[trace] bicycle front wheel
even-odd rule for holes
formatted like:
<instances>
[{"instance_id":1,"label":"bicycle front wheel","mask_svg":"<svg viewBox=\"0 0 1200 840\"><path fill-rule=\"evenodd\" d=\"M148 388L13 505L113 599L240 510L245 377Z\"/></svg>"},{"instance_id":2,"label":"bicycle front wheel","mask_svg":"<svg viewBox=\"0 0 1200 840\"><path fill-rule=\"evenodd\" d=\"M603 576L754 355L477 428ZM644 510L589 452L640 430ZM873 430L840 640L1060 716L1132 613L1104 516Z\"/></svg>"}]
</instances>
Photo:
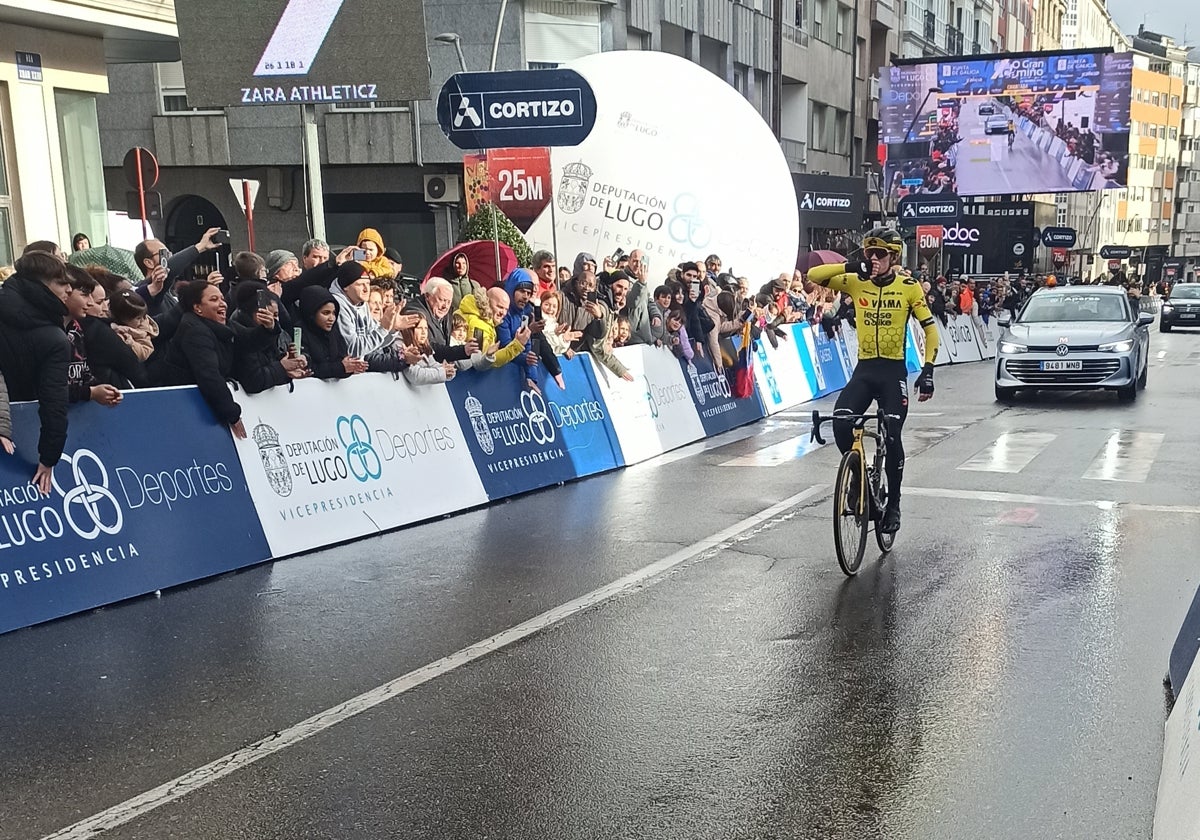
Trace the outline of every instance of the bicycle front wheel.
<instances>
[{"instance_id":1,"label":"bicycle front wheel","mask_svg":"<svg viewBox=\"0 0 1200 840\"><path fill-rule=\"evenodd\" d=\"M834 496L834 525L835 547L839 564L846 576L856 575L864 556L869 520L869 513L866 495L866 488L862 487L862 466L860 453L853 450L844 454L837 475Z\"/></svg>"}]
</instances>

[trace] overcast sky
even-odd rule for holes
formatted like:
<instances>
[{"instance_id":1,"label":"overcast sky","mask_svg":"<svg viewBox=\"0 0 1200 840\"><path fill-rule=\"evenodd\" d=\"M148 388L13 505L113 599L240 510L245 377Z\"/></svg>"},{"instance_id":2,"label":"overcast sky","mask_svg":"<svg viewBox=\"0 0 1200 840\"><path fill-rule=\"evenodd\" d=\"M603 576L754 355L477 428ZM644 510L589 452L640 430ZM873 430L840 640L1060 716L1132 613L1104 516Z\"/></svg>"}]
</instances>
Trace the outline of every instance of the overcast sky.
<instances>
[{"instance_id":1,"label":"overcast sky","mask_svg":"<svg viewBox=\"0 0 1200 840\"><path fill-rule=\"evenodd\" d=\"M1196 15L1196 0L1110 0L1107 7L1123 31L1130 35L1136 34L1139 26L1144 22L1147 29L1173 37L1179 43L1200 44L1200 19Z\"/></svg>"}]
</instances>

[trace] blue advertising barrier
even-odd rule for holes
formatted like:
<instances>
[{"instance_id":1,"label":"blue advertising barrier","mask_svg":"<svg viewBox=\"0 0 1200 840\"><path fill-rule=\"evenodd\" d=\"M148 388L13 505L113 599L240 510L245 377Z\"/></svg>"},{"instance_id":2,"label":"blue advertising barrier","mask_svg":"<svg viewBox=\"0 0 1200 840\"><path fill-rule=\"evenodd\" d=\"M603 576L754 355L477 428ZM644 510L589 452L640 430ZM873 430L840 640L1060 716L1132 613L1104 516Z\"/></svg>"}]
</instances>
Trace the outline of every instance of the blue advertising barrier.
<instances>
[{"instance_id":1,"label":"blue advertising barrier","mask_svg":"<svg viewBox=\"0 0 1200 840\"><path fill-rule=\"evenodd\" d=\"M129 392L116 410L89 403L70 408L68 440L63 457L53 471L53 489L44 497L29 482L35 470L39 425L36 403L12 405L17 457L0 457L0 633L265 561L271 556L227 427L218 424L195 388Z\"/></svg>"},{"instance_id":2,"label":"blue advertising barrier","mask_svg":"<svg viewBox=\"0 0 1200 840\"><path fill-rule=\"evenodd\" d=\"M689 382L692 399L700 418L706 436L713 436L760 419L766 414L756 392L747 398L737 399L732 396L728 379L724 373L717 371L711 361L698 355L690 362L680 360L685 377Z\"/></svg>"},{"instance_id":3,"label":"blue advertising barrier","mask_svg":"<svg viewBox=\"0 0 1200 840\"><path fill-rule=\"evenodd\" d=\"M587 358L562 359L565 393L548 377L541 384L542 394L524 388L524 370L513 363L497 370L459 373L447 386L463 434L489 499L494 500L623 466L624 460L607 408Z\"/></svg>"}]
</instances>

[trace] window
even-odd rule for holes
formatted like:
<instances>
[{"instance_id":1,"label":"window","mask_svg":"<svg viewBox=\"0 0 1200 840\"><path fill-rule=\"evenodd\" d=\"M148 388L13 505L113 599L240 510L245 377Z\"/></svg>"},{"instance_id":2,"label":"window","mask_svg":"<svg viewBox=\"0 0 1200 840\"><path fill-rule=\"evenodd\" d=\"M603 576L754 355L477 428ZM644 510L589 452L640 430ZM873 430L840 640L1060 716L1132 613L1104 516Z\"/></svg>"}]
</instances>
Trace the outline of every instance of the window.
<instances>
[{"instance_id":1,"label":"window","mask_svg":"<svg viewBox=\"0 0 1200 840\"><path fill-rule=\"evenodd\" d=\"M1158 92L1152 92L1151 97L1151 104L1156 106L1160 104L1160 96Z\"/></svg>"},{"instance_id":2,"label":"window","mask_svg":"<svg viewBox=\"0 0 1200 840\"><path fill-rule=\"evenodd\" d=\"M92 237L100 236L107 228L107 208L95 94L83 92L55 89L54 96L58 125L69 227L73 231L82 231Z\"/></svg>"},{"instance_id":3,"label":"window","mask_svg":"<svg viewBox=\"0 0 1200 840\"><path fill-rule=\"evenodd\" d=\"M849 51L852 25L852 10L845 6L839 4L837 8L836 33L836 40L835 45L838 50Z\"/></svg>"},{"instance_id":4,"label":"window","mask_svg":"<svg viewBox=\"0 0 1200 840\"><path fill-rule=\"evenodd\" d=\"M553 2L549 0L530 0L525 6L525 46L526 60L530 68L550 66L554 67L601 51L600 9L599 5L580 2Z\"/></svg>"},{"instance_id":5,"label":"window","mask_svg":"<svg viewBox=\"0 0 1200 840\"><path fill-rule=\"evenodd\" d=\"M812 25L812 35L820 40L825 40L824 31L825 18L827 13L827 0L814 0L814 11Z\"/></svg>"},{"instance_id":6,"label":"window","mask_svg":"<svg viewBox=\"0 0 1200 840\"><path fill-rule=\"evenodd\" d=\"M1153 138L1158 138L1158 127L1152 124L1149 128L1149 136Z\"/></svg>"},{"instance_id":7,"label":"window","mask_svg":"<svg viewBox=\"0 0 1200 840\"><path fill-rule=\"evenodd\" d=\"M1178 109L1180 106L1180 101L1179 96L1175 95L1171 95L1170 106L1173 109Z\"/></svg>"},{"instance_id":8,"label":"window","mask_svg":"<svg viewBox=\"0 0 1200 840\"><path fill-rule=\"evenodd\" d=\"M1169 189L1164 189L1163 194L1163 201L1168 203L1173 201L1173 190Z\"/></svg>"},{"instance_id":9,"label":"window","mask_svg":"<svg viewBox=\"0 0 1200 840\"><path fill-rule=\"evenodd\" d=\"M826 151L825 135L826 129L826 105L813 102L810 109L810 131L809 144L812 149L820 151Z\"/></svg>"},{"instance_id":10,"label":"window","mask_svg":"<svg viewBox=\"0 0 1200 840\"><path fill-rule=\"evenodd\" d=\"M1127 220L1123 219L1119 219L1117 222L1117 232L1125 232L1127 227Z\"/></svg>"},{"instance_id":11,"label":"window","mask_svg":"<svg viewBox=\"0 0 1200 840\"><path fill-rule=\"evenodd\" d=\"M838 154L846 154L849 150L849 116L847 111L835 110L835 121L834 152Z\"/></svg>"},{"instance_id":12,"label":"window","mask_svg":"<svg viewBox=\"0 0 1200 840\"><path fill-rule=\"evenodd\" d=\"M796 0L795 7L795 18L794 25L801 30L805 30L806 26L806 4L805 0Z\"/></svg>"},{"instance_id":13,"label":"window","mask_svg":"<svg viewBox=\"0 0 1200 840\"><path fill-rule=\"evenodd\" d=\"M0 83L0 265L11 265L15 259L11 226L11 214L12 196L8 181L5 154L5 144L3 134L3 127L7 122L7 87L4 83Z\"/></svg>"},{"instance_id":14,"label":"window","mask_svg":"<svg viewBox=\"0 0 1200 840\"><path fill-rule=\"evenodd\" d=\"M1169 139L1174 140L1178 139L1178 130L1173 126L1169 128Z\"/></svg>"},{"instance_id":15,"label":"window","mask_svg":"<svg viewBox=\"0 0 1200 840\"><path fill-rule=\"evenodd\" d=\"M1151 201L1156 203L1162 200L1161 195L1161 190L1158 188L1153 188L1151 195Z\"/></svg>"}]
</instances>

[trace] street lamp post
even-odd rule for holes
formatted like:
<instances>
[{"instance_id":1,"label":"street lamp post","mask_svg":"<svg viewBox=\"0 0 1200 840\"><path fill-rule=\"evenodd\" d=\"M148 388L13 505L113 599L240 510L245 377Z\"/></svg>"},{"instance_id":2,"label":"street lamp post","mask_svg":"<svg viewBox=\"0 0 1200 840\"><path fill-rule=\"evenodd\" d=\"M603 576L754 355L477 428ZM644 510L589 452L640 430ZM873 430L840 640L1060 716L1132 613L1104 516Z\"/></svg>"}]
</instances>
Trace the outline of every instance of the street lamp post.
<instances>
[{"instance_id":1,"label":"street lamp post","mask_svg":"<svg viewBox=\"0 0 1200 840\"><path fill-rule=\"evenodd\" d=\"M944 92L940 87L931 87L928 90L922 102L907 129L904 136L904 142L909 142L909 138L927 103L929 96L935 93L940 94Z\"/></svg>"},{"instance_id":2,"label":"street lamp post","mask_svg":"<svg viewBox=\"0 0 1200 840\"><path fill-rule=\"evenodd\" d=\"M464 73L468 72L464 54L461 45L461 36L457 33L449 32L440 34L434 37L435 41L448 44L452 44L456 50L461 70Z\"/></svg>"}]
</instances>

